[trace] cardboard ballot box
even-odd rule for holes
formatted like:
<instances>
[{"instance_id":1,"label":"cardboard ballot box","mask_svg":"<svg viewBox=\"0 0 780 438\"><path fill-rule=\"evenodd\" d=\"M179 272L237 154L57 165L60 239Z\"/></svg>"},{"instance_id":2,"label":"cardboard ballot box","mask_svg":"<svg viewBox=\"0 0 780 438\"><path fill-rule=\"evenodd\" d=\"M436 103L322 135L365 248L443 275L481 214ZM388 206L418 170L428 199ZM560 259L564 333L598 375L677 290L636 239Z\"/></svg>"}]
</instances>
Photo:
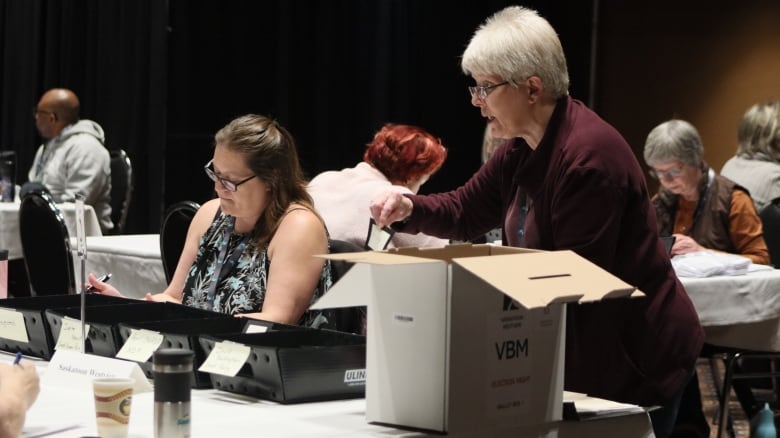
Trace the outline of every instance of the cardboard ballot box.
<instances>
[{"instance_id":1,"label":"cardboard ballot box","mask_svg":"<svg viewBox=\"0 0 780 438\"><path fill-rule=\"evenodd\" d=\"M366 412L367 421L450 433L464 433L495 428L506 428L561 419L565 336L565 303L642 295L636 289L571 251L540 252L517 248L467 244L435 249L404 248L399 250L338 254L323 256L356 263L312 308L322 308L367 305Z\"/></svg>"}]
</instances>

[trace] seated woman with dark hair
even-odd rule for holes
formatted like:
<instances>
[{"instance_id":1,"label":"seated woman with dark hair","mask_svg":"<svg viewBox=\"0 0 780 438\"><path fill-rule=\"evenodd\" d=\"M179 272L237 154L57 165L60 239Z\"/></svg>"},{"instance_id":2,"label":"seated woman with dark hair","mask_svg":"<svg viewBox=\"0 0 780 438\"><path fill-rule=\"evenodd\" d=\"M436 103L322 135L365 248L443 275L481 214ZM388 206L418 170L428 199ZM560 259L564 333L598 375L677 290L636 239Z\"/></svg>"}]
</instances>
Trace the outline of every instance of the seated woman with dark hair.
<instances>
[{"instance_id":1,"label":"seated woman with dark hair","mask_svg":"<svg viewBox=\"0 0 780 438\"><path fill-rule=\"evenodd\" d=\"M688 122L681 120L670 120L655 127L648 135L644 149L644 159L651 169L650 174L659 180L661 187L657 195L652 199L658 220L659 231L662 236L674 235L676 239L671 251L672 255L682 254L709 249L736 254L749 258L753 263L765 264L769 263L768 249L764 240L761 221L748 191L727 178L716 174L703 159L703 145L697 130Z\"/></svg>"},{"instance_id":2,"label":"seated woman with dark hair","mask_svg":"<svg viewBox=\"0 0 780 438\"><path fill-rule=\"evenodd\" d=\"M399 124L386 124L376 134L365 150L362 162L351 168L320 173L309 182L308 190L314 201L316 209L323 217L333 238L350 242L362 247L366 240L370 215L369 204L375 195L394 185L404 187L407 193L416 194L429 177L441 168L448 152L438 139L419 127ZM420 247L442 247L449 241L422 234L407 234L395 233L387 247L415 246Z\"/></svg>"},{"instance_id":3,"label":"seated woman with dark hair","mask_svg":"<svg viewBox=\"0 0 780 438\"><path fill-rule=\"evenodd\" d=\"M233 120L216 134L213 158L205 166L205 173L213 182L218 198L207 202L197 212L190 226L183 251L170 284L162 293L146 295L148 301L170 301L224 313L290 324L312 325L319 314L307 311L310 305L331 286L330 262L314 255L328 253L328 236L323 222L312 206L294 142L289 132L275 121L259 115L246 115ZM102 294L119 295L118 290L90 275L88 280Z\"/></svg>"}]
</instances>

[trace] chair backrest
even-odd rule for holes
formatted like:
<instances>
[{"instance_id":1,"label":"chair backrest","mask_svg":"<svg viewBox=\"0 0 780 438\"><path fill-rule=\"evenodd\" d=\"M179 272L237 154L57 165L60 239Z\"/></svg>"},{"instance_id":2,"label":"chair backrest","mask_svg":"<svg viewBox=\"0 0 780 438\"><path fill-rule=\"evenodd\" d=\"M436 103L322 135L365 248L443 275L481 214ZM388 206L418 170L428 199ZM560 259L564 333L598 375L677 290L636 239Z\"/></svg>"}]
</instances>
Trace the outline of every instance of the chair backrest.
<instances>
[{"instance_id":1,"label":"chair backrest","mask_svg":"<svg viewBox=\"0 0 780 438\"><path fill-rule=\"evenodd\" d=\"M186 240L186 237L189 226L195 214L200 207L198 203L191 201L180 201L167 208L162 219L160 231L160 248L166 280L170 282L172 276L175 271L180 256Z\"/></svg>"},{"instance_id":2,"label":"chair backrest","mask_svg":"<svg viewBox=\"0 0 780 438\"><path fill-rule=\"evenodd\" d=\"M353 243L346 241L335 239L330 239L329 243L330 253L335 254L339 253L360 252L366 251L365 249ZM331 260L331 273L334 283L340 279L353 265L353 263L342 260Z\"/></svg>"},{"instance_id":3,"label":"chair backrest","mask_svg":"<svg viewBox=\"0 0 780 438\"><path fill-rule=\"evenodd\" d=\"M768 248L770 257L770 262L776 267L780 267L780 198L776 198L764 207L759 214L762 222L763 232L764 238Z\"/></svg>"},{"instance_id":4,"label":"chair backrest","mask_svg":"<svg viewBox=\"0 0 780 438\"><path fill-rule=\"evenodd\" d=\"M133 190L133 179L132 164L126 152L122 149L112 149L110 152L111 182L111 206L112 210L111 217L114 227L113 234L123 234L125 227L131 198Z\"/></svg>"},{"instance_id":5,"label":"chair backrest","mask_svg":"<svg viewBox=\"0 0 780 438\"><path fill-rule=\"evenodd\" d=\"M48 193L41 190L32 190L24 194L19 210L19 224L22 250L26 269L30 285L31 296L70 294L76 293L76 287L73 276L73 260L68 231L61 213Z\"/></svg>"},{"instance_id":6,"label":"chair backrest","mask_svg":"<svg viewBox=\"0 0 780 438\"><path fill-rule=\"evenodd\" d=\"M328 321L326 328L346 332L358 334L364 334L366 310L366 306L358 306L333 309L328 309L323 312ZM350 242L334 239L330 239L329 245L331 254L353 252L362 252L366 249ZM331 276L334 283L340 279L355 264L341 260L331 260Z\"/></svg>"}]
</instances>

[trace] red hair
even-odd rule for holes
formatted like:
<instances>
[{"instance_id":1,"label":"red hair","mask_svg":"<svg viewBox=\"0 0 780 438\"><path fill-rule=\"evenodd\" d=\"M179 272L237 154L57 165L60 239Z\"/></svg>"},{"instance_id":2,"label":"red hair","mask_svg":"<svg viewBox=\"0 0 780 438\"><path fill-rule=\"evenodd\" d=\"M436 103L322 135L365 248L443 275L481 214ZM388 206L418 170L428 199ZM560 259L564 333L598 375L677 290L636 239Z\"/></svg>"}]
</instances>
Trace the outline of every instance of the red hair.
<instances>
[{"instance_id":1,"label":"red hair","mask_svg":"<svg viewBox=\"0 0 780 438\"><path fill-rule=\"evenodd\" d=\"M375 135L373 141L368 144L363 159L384 174L386 178L395 184L403 184L409 181L418 179L426 175L430 175L439 170L447 156L447 151L440 140L421 128L412 125L392 124L385 124Z\"/></svg>"}]
</instances>

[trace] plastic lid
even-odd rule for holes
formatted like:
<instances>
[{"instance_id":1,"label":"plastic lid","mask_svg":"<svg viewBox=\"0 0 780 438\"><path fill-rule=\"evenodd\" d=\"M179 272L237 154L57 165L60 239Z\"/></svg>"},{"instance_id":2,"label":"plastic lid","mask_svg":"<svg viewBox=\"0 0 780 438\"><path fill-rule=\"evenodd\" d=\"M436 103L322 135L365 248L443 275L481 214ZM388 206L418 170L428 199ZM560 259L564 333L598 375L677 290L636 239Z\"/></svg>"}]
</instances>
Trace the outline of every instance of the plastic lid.
<instances>
[{"instance_id":1,"label":"plastic lid","mask_svg":"<svg viewBox=\"0 0 780 438\"><path fill-rule=\"evenodd\" d=\"M192 364L194 356L194 352L188 349L170 348L166 349L159 349L153 353L153 363L156 365L181 365Z\"/></svg>"}]
</instances>

